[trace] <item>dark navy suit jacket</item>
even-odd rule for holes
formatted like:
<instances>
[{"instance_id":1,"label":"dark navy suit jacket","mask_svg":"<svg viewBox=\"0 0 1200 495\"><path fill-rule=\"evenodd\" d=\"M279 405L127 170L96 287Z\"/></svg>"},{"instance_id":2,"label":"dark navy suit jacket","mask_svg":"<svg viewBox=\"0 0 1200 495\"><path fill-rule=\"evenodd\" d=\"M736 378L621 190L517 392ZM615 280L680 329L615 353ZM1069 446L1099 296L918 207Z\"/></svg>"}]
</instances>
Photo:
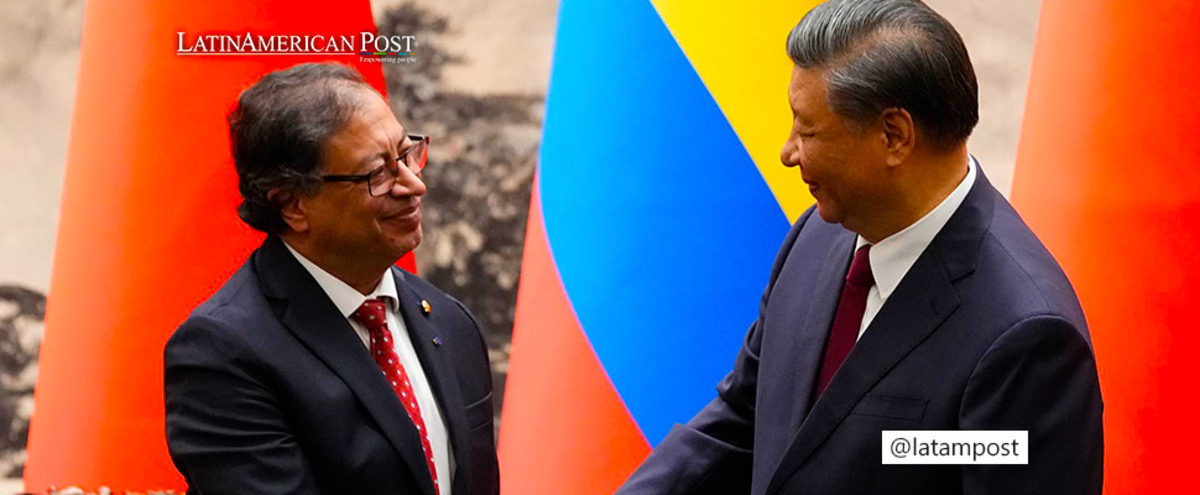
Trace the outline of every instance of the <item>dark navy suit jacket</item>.
<instances>
[{"instance_id":1,"label":"dark navy suit jacket","mask_svg":"<svg viewBox=\"0 0 1200 495\"><path fill-rule=\"evenodd\" d=\"M826 223L810 208L791 229L776 261L760 309L731 372L718 388L718 396L686 425L677 425L617 493L652 494L1100 494L1102 482L1102 405L1093 352L1080 304L1062 270L1009 204L980 172L969 194L886 301L819 400L813 403L813 387L857 236L838 225ZM882 465L881 443L883 430L1028 430L1028 466Z\"/></svg>"},{"instance_id":2,"label":"dark navy suit jacket","mask_svg":"<svg viewBox=\"0 0 1200 495\"><path fill-rule=\"evenodd\" d=\"M189 484L191 494L435 494L416 428L365 347L320 286L276 237L270 237L216 294L198 308L172 336L165 349L166 434L172 459ZM456 469L452 484L454 495L493 495L500 492L493 431L492 379L485 345L473 316L461 303L411 274L393 268L401 314L446 421ZM433 311L425 315L420 301L427 300Z\"/></svg>"}]
</instances>

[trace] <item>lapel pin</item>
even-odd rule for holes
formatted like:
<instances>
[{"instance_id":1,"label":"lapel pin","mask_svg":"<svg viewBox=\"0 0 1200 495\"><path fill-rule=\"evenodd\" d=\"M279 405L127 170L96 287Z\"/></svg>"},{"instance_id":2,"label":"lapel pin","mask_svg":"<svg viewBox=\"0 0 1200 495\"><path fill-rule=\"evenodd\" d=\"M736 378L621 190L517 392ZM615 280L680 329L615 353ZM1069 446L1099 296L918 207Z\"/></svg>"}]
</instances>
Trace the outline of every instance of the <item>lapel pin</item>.
<instances>
[{"instance_id":1,"label":"lapel pin","mask_svg":"<svg viewBox=\"0 0 1200 495\"><path fill-rule=\"evenodd\" d=\"M440 347L441 343L442 345L442 341L439 337L435 337L432 339L432 343L433 343L435 347Z\"/></svg>"},{"instance_id":2,"label":"lapel pin","mask_svg":"<svg viewBox=\"0 0 1200 495\"><path fill-rule=\"evenodd\" d=\"M422 300L421 302L421 306L422 310L425 315L429 315L432 313L432 309L430 305L427 300Z\"/></svg>"}]
</instances>

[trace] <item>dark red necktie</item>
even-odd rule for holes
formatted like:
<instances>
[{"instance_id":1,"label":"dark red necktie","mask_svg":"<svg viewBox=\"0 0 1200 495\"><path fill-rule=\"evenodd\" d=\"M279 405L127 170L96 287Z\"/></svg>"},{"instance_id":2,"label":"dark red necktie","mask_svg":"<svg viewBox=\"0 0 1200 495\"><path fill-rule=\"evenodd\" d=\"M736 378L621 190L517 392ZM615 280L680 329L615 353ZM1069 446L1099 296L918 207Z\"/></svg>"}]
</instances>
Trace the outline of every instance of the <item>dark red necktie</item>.
<instances>
[{"instance_id":1,"label":"dark red necktie","mask_svg":"<svg viewBox=\"0 0 1200 495\"><path fill-rule=\"evenodd\" d=\"M822 394L856 342L864 313L869 290L874 283L869 257L870 245L865 245L858 249L850 266L840 298L827 343L817 384L816 398Z\"/></svg>"},{"instance_id":2,"label":"dark red necktie","mask_svg":"<svg viewBox=\"0 0 1200 495\"><path fill-rule=\"evenodd\" d=\"M422 415L407 374L395 351L390 331L386 323L386 303L381 299L371 299L364 302L350 317L368 330L370 337L370 353L393 388L404 408L418 430L429 471L432 477L435 494L440 493L438 482L438 475L433 457L432 449Z\"/></svg>"}]
</instances>

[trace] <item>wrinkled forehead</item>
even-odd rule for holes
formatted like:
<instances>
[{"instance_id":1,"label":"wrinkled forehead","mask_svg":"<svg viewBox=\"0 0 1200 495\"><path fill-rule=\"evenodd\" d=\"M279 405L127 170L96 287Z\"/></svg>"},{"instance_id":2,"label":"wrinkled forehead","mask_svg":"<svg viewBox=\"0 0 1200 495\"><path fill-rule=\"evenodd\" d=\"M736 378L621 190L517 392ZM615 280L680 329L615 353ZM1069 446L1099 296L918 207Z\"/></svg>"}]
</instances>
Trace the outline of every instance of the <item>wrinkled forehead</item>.
<instances>
[{"instance_id":1,"label":"wrinkled forehead","mask_svg":"<svg viewBox=\"0 0 1200 495\"><path fill-rule=\"evenodd\" d=\"M807 69L796 65L793 69L788 88L788 98L793 109L803 108L816 104L826 102L827 86L824 70L812 68Z\"/></svg>"},{"instance_id":2,"label":"wrinkled forehead","mask_svg":"<svg viewBox=\"0 0 1200 495\"><path fill-rule=\"evenodd\" d=\"M338 157L356 162L369 160L379 156L395 156L405 144L405 129L393 112L387 102L372 92L363 92L354 98L359 99L341 129L331 135L322 145L322 152L326 159Z\"/></svg>"}]
</instances>

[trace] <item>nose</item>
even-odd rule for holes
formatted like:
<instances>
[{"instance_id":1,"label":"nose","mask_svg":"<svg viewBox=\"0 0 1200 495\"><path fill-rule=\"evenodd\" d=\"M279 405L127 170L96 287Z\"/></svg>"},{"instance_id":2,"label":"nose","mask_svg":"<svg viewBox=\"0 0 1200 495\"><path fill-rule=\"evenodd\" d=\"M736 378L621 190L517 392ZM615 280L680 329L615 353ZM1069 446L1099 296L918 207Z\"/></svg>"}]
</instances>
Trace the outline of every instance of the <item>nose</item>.
<instances>
[{"instance_id":1,"label":"nose","mask_svg":"<svg viewBox=\"0 0 1200 495\"><path fill-rule=\"evenodd\" d=\"M780 159L782 164L788 167L793 167L801 165L800 156L800 148L798 140L790 136L789 139L785 142L781 151Z\"/></svg>"},{"instance_id":2,"label":"nose","mask_svg":"<svg viewBox=\"0 0 1200 495\"><path fill-rule=\"evenodd\" d=\"M398 175L394 184L390 192L391 195L396 197L417 196L423 196L427 191L426 185L420 175L414 172L406 166L400 165L398 168Z\"/></svg>"}]
</instances>

